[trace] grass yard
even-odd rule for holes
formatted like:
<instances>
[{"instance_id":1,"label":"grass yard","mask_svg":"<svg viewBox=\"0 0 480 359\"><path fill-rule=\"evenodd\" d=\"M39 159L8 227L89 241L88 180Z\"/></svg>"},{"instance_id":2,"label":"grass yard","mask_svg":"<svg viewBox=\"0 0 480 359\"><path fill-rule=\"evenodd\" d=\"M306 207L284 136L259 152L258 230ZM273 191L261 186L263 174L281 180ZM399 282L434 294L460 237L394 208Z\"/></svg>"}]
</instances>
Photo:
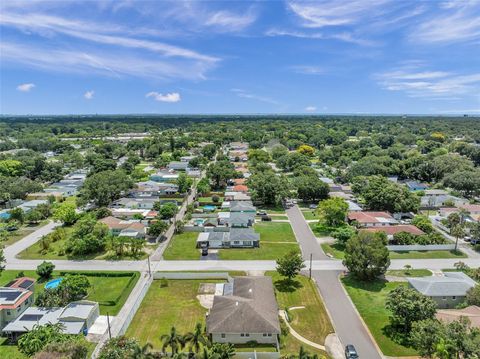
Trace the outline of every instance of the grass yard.
<instances>
[{"instance_id":1,"label":"grass yard","mask_svg":"<svg viewBox=\"0 0 480 359\"><path fill-rule=\"evenodd\" d=\"M85 271L80 273L87 275L91 285L88 295L86 299L99 302L100 308L100 313L104 316L107 312L111 315L115 315L119 312L139 278L139 272L125 272L125 276L118 276L118 272L91 272ZM0 286L5 285L12 280L15 279L20 271L12 270L6 270L1 273L0 278ZM44 283L35 282L35 293L37 294L44 291ZM33 271L23 271L24 275L38 280L38 275ZM60 271L54 271L51 279L60 277ZM92 275L97 273L110 274L113 276L104 276ZM70 271L61 272L74 274L80 272Z\"/></svg>"},{"instance_id":2,"label":"grass yard","mask_svg":"<svg viewBox=\"0 0 480 359\"><path fill-rule=\"evenodd\" d=\"M290 223L282 222L274 223L276 222L262 222L254 224L254 231L260 234L260 243L262 246L262 242L296 242L296 239L292 229Z\"/></svg>"},{"instance_id":3,"label":"grass yard","mask_svg":"<svg viewBox=\"0 0 480 359\"><path fill-rule=\"evenodd\" d=\"M258 208L257 206L257 211L266 211L268 215L269 214L284 214L286 213L284 208L281 206L259 206Z\"/></svg>"},{"instance_id":4,"label":"grass yard","mask_svg":"<svg viewBox=\"0 0 480 359\"><path fill-rule=\"evenodd\" d=\"M42 221L37 224L26 224L22 226L17 230L10 232L8 232L6 240L0 243L4 246L8 246L22 239L45 225L50 221L48 219Z\"/></svg>"},{"instance_id":5,"label":"grass yard","mask_svg":"<svg viewBox=\"0 0 480 359\"><path fill-rule=\"evenodd\" d=\"M463 258L467 257L463 252L445 251L411 251L407 252L390 252L390 259L438 259L459 258ZM322 243L321 246L325 253L332 255L335 259L344 259L345 255L344 250L344 246L337 243Z\"/></svg>"},{"instance_id":6,"label":"grass yard","mask_svg":"<svg viewBox=\"0 0 480 359\"><path fill-rule=\"evenodd\" d=\"M295 249L299 251L299 247L296 242L286 243L263 243L260 241L260 248L248 248L220 249L218 253L219 253L219 259L224 260L275 260Z\"/></svg>"},{"instance_id":7,"label":"grass yard","mask_svg":"<svg viewBox=\"0 0 480 359\"><path fill-rule=\"evenodd\" d=\"M315 283L304 276L297 276L293 285L289 285L277 272L269 272L266 274L271 276L274 283L278 305L280 309L303 306L306 308L300 309L290 310L289 315L291 320L290 324L299 334L315 343L324 344L327 335L334 332L324 305L316 287ZM297 353L299 348L298 348L289 354Z\"/></svg>"},{"instance_id":8,"label":"grass yard","mask_svg":"<svg viewBox=\"0 0 480 359\"><path fill-rule=\"evenodd\" d=\"M385 307L386 298L389 292L401 285L406 285L406 283L396 282L387 282L380 280L373 282L361 282L349 277L344 277L342 281L349 295L377 343L384 355L393 357L406 356L417 356L416 350L401 345L395 342L388 336L389 328L389 312Z\"/></svg>"},{"instance_id":9,"label":"grass yard","mask_svg":"<svg viewBox=\"0 0 480 359\"><path fill-rule=\"evenodd\" d=\"M426 269L411 269L409 270L388 270L386 274L387 275L398 277L422 277L431 276L432 272Z\"/></svg>"},{"instance_id":10,"label":"grass yard","mask_svg":"<svg viewBox=\"0 0 480 359\"><path fill-rule=\"evenodd\" d=\"M0 358L17 359L27 359L28 357L19 351L17 346L15 345L9 345L7 341L7 338L1 338L0 336Z\"/></svg>"},{"instance_id":11,"label":"grass yard","mask_svg":"<svg viewBox=\"0 0 480 359\"><path fill-rule=\"evenodd\" d=\"M197 201L201 204L204 203L213 203L212 196L208 196L210 197L199 197ZM224 201L224 197L222 196L217 196L219 199L218 203L222 203Z\"/></svg>"},{"instance_id":12,"label":"grass yard","mask_svg":"<svg viewBox=\"0 0 480 359\"><path fill-rule=\"evenodd\" d=\"M205 324L205 315L208 310L201 306L197 298L199 287L201 283L212 282L221 282L221 280L168 280L168 286L164 287L161 286L162 281L156 279L151 286L135 316L134 317L126 333L126 337L136 337L142 344L151 343L156 350L161 349L161 345L160 336L169 333L172 326L176 327L178 333L183 335L187 332L192 331L197 323Z\"/></svg>"},{"instance_id":13,"label":"grass yard","mask_svg":"<svg viewBox=\"0 0 480 359\"><path fill-rule=\"evenodd\" d=\"M306 221L307 220L318 220L319 218L315 211L309 210L302 210L302 213Z\"/></svg>"},{"instance_id":14,"label":"grass yard","mask_svg":"<svg viewBox=\"0 0 480 359\"><path fill-rule=\"evenodd\" d=\"M320 237L322 237L329 236L332 230L332 228L326 227L322 225L318 224L318 222L310 222L312 223L308 223L308 224L312 230L315 236Z\"/></svg>"},{"instance_id":15,"label":"grass yard","mask_svg":"<svg viewBox=\"0 0 480 359\"><path fill-rule=\"evenodd\" d=\"M199 232L185 232L183 233L174 235L164 253L163 258L167 260L195 260L200 258L200 253L196 246L196 242Z\"/></svg>"}]
</instances>

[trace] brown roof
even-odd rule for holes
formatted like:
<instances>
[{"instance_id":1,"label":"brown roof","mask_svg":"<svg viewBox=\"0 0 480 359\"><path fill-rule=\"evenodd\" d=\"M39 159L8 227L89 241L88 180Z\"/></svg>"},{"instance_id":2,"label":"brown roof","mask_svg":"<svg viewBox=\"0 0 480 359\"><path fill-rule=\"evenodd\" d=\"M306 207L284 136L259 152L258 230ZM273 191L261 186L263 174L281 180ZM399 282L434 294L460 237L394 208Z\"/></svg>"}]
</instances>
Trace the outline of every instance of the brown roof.
<instances>
[{"instance_id":1,"label":"brown roof","mask_svg":"<svg viewBox=\"0 0 480 359\"><path fill-rule=\"evenodd\" d=\"M207 333L271 333L280 334L280 327L278 317L278 308L275 296L271 277L263 276L256 277L235 277L233 281L233 290L231 294L226 294L214 297L213 305L207 318Z\"/></svg>"},{"instance_id":2,"label":"brown roof","mask_svg":"<svg viewBox=\"0 0 480 359\"><path fill-rule=\"evenodd\" d=\"M413 225L392 225L394 226L372 227L363 229L361 230L372 232L384 232L388 235L393 235L397 233L404 232L406 232L415 235L421 235L426 234L421 230Z\"/></svg>"},{"instance_id":3,"label":"brown roof","mask_svg":"<svg viewBox=\"0 0 480 359\"><path fill-rule=\"evenodd\" d=\"M127 221L116 218L112 216L107 216L99 221L105 224L110 228L108 229L119 229L121 230L126 229L143 230L146 226L140 222L136 221Z\"/></svg>"},{"instance_id":4,"label":"brown roof","mask_svg":"<svg viewBox=\"0 0 480 359\"><path fill-rule=\"evenodd\" d=\"M236 192L248 192L248 187L244 185L236 185L233 187L233 191Z\"/></svg>"},{"instance_id":5,"label":"brown roof","mask_svg":"<svg viewBox=\"0 0 480 359\"><path fill-rule=\"evenodd\" d=\"M458 320L461 316L466 317L469 319L472 327L480 328L480 307L476 306L470 306L463 309L441 309L437 310L436 317L439 320L449 323Z\"/></svg>"},{"instance_id":6,"label":"brown roof","mask_svg":"<svg viewBox=\"0 0 480 359\"><path fill-rule=\"evenodd\" d=\"M244 185L246 181L246 179L244 178L236 178L238 179L234 179L234 184L237 185Z\"/></svg>"},{"instance_id":7,"label":"brown roof","mask_svg":"<svg viewBox=\"0 0 480 359\"><path fill-rule=\"evenodd\" d=\"M353 212L349 212L348 215L348 219L351 220L355 220L360 223L377 223L381 222L376 218L384 218L390 220L394 220L394 219L390 214L386 212L376 211L363 211L361 212L355 211Z\"/></svg>"}]
</instances>

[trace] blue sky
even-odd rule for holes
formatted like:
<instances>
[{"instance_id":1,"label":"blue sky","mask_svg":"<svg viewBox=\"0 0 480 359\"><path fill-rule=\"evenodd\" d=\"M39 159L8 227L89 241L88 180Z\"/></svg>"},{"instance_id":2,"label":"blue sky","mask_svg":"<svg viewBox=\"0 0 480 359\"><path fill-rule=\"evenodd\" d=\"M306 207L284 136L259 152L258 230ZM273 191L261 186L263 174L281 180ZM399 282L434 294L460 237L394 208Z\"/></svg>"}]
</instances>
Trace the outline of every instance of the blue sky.
<instances>
[{"instance_id":1,"label":"blue sky","mask_svg":"<svg viewBox=\"0 0 480 359\"><path fill-rule=\"evenodd\" d=\"M290 1L112 1L25 1L1 1L0 83L0 113L5 114L153 113L421 113L450 114L457 113L480 114L480 0L467 1L331 0L310 2Z\"/></svg>"}]
</instances>

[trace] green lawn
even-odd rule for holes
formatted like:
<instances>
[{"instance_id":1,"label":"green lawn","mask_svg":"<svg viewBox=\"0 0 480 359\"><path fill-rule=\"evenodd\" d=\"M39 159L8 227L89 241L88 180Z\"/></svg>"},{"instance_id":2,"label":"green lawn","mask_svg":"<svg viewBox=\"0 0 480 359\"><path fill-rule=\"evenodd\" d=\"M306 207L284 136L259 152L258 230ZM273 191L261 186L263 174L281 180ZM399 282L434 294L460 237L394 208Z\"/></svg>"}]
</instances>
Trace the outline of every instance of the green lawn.
<instances>
[{"instance_id":1,"label":"green lawn","mask_svg":"<svg viewBox=\"0 0 480 359\"><path fill-rule=\"evenodd\" d=\"M200 253L196 246L196 242L199 232L185 232L183 233L174 235L164 253L163 258L167 260L176 260L180 259L187 260L195 260L200 258Z\"/></svg>"},{"instance_id":2,"label":"green lawn","mask_svg":"<svg viewBox=\"0 0 480 359\"><path fill-rule=\"evenodd\" d=\"M28 357L19 351L17 346L15 345L9 345L7 342L7 338L1 338L0 336L0 358L17 359L27 359Z\"/></svg>"},{"instance_id":3,"label":"green lawn","mask_svg":"<svg viewBox=\"0 0 480 359\"><path fill-rule=\"evenodd\" d=\"M307 220L318 220L319 218L315 211L309 210L302 210L302 213L306 221Z\"/></svg>"},{"instance_id":4,"label":"green lawn","mask_svg":"<svg viewBox=\"0 0 480 359\"><path fill-rule=\"evenodd\" d=\"M183 334L187 332L192 331L197 323L204 323L207 310L201 306L197 298L199 287L201 283L212 282L223 282L220 280L168 280L168 286L162 288L160 280L155 280L151 286L127 331L125 336L137 338L142 344L151 343L156 350L161 349L160 335L168 334L172 326L176 327L178 333Z\"/></svg>"},{"instance_id":5,"label":"green lawn","mask_svg":"<svg viewBox=\"0 0 480 359\"><path fill-rule=\"evenodd\" d=\"M324 305L316 287L315 283L304 276L297 276L293 285L288 283L276 272L269 272L266 274L271 276L274 283L278 305L280 309L303 306L306 308L293 310L289 310L290 324L299 334L315 343L324 344L327 335L334 332ZM298 353L299 346L292 353L291 348L288 352L289 354Z\"/></svg>"},{"instance_id":6,"label":"green lawn","mask_svg":"<svg viewBox=\"0 0 480 359\"><path fill-rule=\"evenodd\" d=\"M48 249L45 254L42 245L41 240L19 253L17 257L21 259L38 259L42 260L69 259L105 259L109 260L132 259L145 259L148 255L147 251L143 251L137 258L127 254L120 258L116 256L113 251L105 251L98 253L80 256L71 256L66 254L64 249L66 245L67 239L54 242L50 242ZM68 237L72 232L74 227L64 227ZM153 247L147 246L145 248L151 248Z\"/></svg>"},{"instance_id":7,"label":"green lawn","mask_svg":"<svg viewBox=\"0 0 480 359\"><path fill-rule=\"evenodd\" d=\"M254 231L260 234L260 243L265 242L296 242L296 239L292 229L290 223L282 222L274 223L276 222L262 222L254 224Z\"/></svg>"},{"instance_id":8,"label":"green lawn","mask_svg":"<svg viewBox=\"0 0 480 359\"><path fill-rule=\"evenodd\" d=\"M125 276L118 276L118 272L91 272L85 271L80 273L87 275L91 285L88 295L86 299L99 302L101 315L105 315L107 312L111 315L116 315L120 310L138 280L140 274L137 272L125 272ZM5 285L12 280L15 279L20 271L12 270L6 270L1 273L0 278L0 285ZM36 281L34 290L36 294L43 292L45 283L40 283ZM33 278L38 279L38 275L33 271L23 271L24 275ZM60 271L54 271L51 279L60 277ZM93 275L96 273L112 274L112 277ZM71 271L65 271L65 273L70 273L74 274L79 272Z\"/></svg>"},{"instance_id":9,"label":"green lawn","mask_svg":"<svg viewBox=\"0 0 480 359\"><path fill-rule=\"evenodd\" d=\"M269 214L285 214L285 209L281 206L259 206L258 208L257 206L257 211L266 211L268 215Z\"/></svg>"},{"instance_id":10,"label":"green lawn","mask_svg":"<svg viewBox=\"0 0 480 359\"><path fill-rule=\"evenodd\" d=\"M49 222L48 218L47 220L42 221L37 224L25 224L22 226L17 230L8 233L7 238L6 240L0 243L4 246L8 246L22 239L26 236L32 233L45 225Z\"/></svg>"},{"instance_id":11,"label":"green lawn","mask_svg":"<svg viewBox=\"0 0 480 359\"><path fill-rule=\"evenodd\" d=\"M212 196L208 196L210 197L200 197L198 198L198 202L200 202L200 204L205 203L213 203ZM222 196L218 196L219 199L218 203L222 203L224 201L224 197Z\"/></svg>"},{"instance_id":12,"label":"green lawn","mask_svg":"<svg viewBox=\"0 0 480 359\"><path fill-rule=\"evenodd\" d=\"M385 307L386 298L388 293L399 286L406 285L406 283L396 282L387 282L379 280L372 282L361 282L349 277L344 277L342 281L349 295L377 343L384 355L393 357L404 356L417 356L416 350L401 345L393 341L387 334L389 331L389 312Z\"/></svg>"},{"instance_id":13,"label":"green lawn","mask_svg":"<svg viewBox=\"0 0 480 359\"><path fill-rule=\"evenodd\" d=\"M463 252L445 251L411 251L407 252L390 252L390 259L437 259L460 258L465 258L466 256ZM325 253L331 254L334 258L339 259L344 259L344 246L336 243L322 243L321 246Z\"/></svg>"},{"instance_id":14,"label":"green lawn","mask_svg":"<svg viewBox=\"0 0 480 359\"><path fill-rule=\"evenodd\" d=\"M332 230L332 228L329 228L319 224L318 222L310 222L312 223L308 223L308 224L312 230L315 236L320 237L322 237L329 236Z\"/></svg>"},{"instance_id":15,"label":"green lawn","mask_svg":"<svg viewBox=\"0 0 480 359\"><path fill-rule=\"evenodd\" d=\"M260 241L260 248L249 248L219 249L219 259L224 260L275 260L295 249L299 251L299 247L296 242L286 243L263 243Z\"/></svg>"},{"instance_id":16,"label":"green lawn","mask_svg":"<svg viewBox=\"0 0 480 359\"><path fill-rule=\"evenodd\" d=\"M432 272L426 269L411 269L409 270L388 270L386 274L387 275L399 277L420 277L431 276Z\"/></svg>"},{"instance_id":17,"label":"green lawn","mask_svg":"<svg viewBox=\"0 0 480 359\"><path fill-rule=\"evenodd\" d=\"M272 220L274 221L277 220L287 220L289 219L288 216L280 215L270 215ZM260 219L259 217L256 219Z\"/></svg>"}]
</instances>

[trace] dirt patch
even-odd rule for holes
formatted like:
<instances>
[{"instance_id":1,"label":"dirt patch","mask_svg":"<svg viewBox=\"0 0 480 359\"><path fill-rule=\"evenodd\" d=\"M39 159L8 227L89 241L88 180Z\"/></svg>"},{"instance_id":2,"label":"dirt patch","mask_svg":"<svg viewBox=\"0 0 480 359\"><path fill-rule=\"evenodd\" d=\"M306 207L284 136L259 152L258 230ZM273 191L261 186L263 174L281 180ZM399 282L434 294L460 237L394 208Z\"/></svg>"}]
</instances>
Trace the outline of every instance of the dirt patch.
<instances>
[{"instance_id":1,"label":"dirt patch","mask_svg":"<svg viewBox=\"0 0 480 359\"><path fill-rule=\"evenodd\" d=\"M207 309L211 309L212 308L214 299L214 295L210 294L200 294L202 295L197 295L197 299L198 299L201 306Z\"/></svg>"},{"instance_id":2,"label":"dirt patch","mask_svg":"<svg viewBox=\"0 0 480 359\"><path fill-rule=\"evenodd\" d=\"M204 295L208 294L212 295L215 294L216 288L216 284L214 283L201 283L198 291L199 295Z\"/></svg>"}]
</instances>

